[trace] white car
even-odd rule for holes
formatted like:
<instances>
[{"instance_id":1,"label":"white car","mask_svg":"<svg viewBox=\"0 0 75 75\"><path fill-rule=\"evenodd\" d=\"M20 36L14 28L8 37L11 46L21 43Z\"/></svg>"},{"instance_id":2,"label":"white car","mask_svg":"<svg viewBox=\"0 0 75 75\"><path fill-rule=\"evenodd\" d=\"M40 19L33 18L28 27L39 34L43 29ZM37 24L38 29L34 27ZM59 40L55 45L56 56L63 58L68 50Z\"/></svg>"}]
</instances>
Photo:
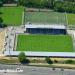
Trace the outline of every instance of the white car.
<instances>
[{"instance_id":1,"label":"white car","mask_svg":"<svg viewBox=\"0 0 75 75\"><path fill-rule=\"evenodd\" d=\"M32 69L32 71L36 71L36 69Z\"/></svg>"},{"instance_id":2,"label":"white car","mask_svg":"<svg viewBox=\"0 0 75 75\"><path fill-rule=\"evenodd\" d=\"M23 70L19 68L15 69L19 72L23 72Z\"/></svg>"},{"instance_id":3,"label":"white car","mask_svg":"<svg viewBox=\"0 0 75 75\"><path fill-rule=\"evenodd\" d=\"M15 69L18 70L22 70L19 68Z\"/></svg>"}]
</instances>

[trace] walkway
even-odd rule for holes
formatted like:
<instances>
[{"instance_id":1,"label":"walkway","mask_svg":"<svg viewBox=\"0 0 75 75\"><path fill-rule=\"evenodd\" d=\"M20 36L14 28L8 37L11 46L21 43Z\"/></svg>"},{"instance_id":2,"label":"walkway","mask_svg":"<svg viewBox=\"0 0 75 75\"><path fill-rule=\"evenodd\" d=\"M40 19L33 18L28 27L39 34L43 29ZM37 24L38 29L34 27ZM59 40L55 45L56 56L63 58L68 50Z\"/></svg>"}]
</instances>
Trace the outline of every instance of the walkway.
<instances>
[{"instance_id":1,"label":"walkway","mask_svg":"<svg viewBox=\"0 0 75 75\"><path fill-rule=\"evenodd\" d=\"M75 30L67 30L68 34L72 36L73 41L74 53L75 51Z\"/></svg>"},{"instance_id":2,"label":"walkway","mask_svg":"<svg viewBox=\"0 0 75 75\"><path fill-rule=\"evenodd\" d=\"M22 25L22 27L14 27L10 26L12 27L8 27L7 31L7 35L6 42L7 43L5 47L5 50L8 51L13 51L14 49L15 40L16 34L24 33L25 29Z\"/></svg>"}]
</instances>

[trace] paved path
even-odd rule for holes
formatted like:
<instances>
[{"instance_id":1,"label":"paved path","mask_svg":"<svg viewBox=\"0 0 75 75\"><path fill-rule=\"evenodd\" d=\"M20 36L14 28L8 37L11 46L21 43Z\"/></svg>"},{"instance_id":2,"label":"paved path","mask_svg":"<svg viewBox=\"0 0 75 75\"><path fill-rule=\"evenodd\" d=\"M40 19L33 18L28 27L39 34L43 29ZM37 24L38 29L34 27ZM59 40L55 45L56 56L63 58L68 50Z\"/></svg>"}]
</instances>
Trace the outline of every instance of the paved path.
<instances>
[{"instance_id":1,"label":"paved path","mask_svg":"<svg viewBox=\"0 0 75 75\"><path fill-rule=\"evenodd\" d=\"M8 51L13 51L14 49L15 38L16 34L23 33L24 33L25 29L22 25L22 27L14 27L10 26L12 27L8 27L7 34L8 38L7 36L6 41L7 45L5 46L5 50Z\"/></svg>"},{"instance_id":2,"label":"paved path","mask_svg":"<svg viewBox=\"0 0 75 75\"><path fill-rule=\"evenodd\" d=\"M75 30L66 30L68 31L68 35L69 33L72 37L73 41L74 53L75 51Z\"/></svg>"}]
</instances>

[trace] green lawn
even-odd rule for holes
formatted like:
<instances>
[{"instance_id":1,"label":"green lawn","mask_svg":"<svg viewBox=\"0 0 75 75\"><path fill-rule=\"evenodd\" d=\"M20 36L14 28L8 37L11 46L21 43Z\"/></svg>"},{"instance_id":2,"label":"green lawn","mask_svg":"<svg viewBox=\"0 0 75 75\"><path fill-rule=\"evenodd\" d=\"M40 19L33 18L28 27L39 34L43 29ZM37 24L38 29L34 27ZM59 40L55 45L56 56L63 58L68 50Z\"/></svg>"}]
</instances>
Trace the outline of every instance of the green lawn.
<instances>
[{"instance_id":1,"label":"green lawn","mask_svg":"<svg viewBox=\"0 0 75 75\"><path fill-rule=\"evenodd\" d=\"M0 14L3 19L3 21L5 24L12 25L17 25L15 26L20 25L21 25L22 21L22 19L23 7L19 6L20 7L2 7L1 6L0 11L2 14Z\"/></svg>"},{"instance_id":2,"label":"green lawn","mask_svg":"<svg viewBox=\"0 0 75 75\"><path fill-rule=\"evenodd\" d=\"M18 35L17 42L18 40L17 45L17 46L16 50L19 51L42 51L45 52L43 51L52 52L72 52L73 50L73 46L71 37L67 35L34 35L30 34L32 35Z\"/></svg>"},{"instance_id":3,"label":"green lawn","mask_svg":"<svg viewBox=\"0 0 75 75\"><path fill-rule=\"evenodd\" d=\"M71 25L75 25L75 14L68 14L67 16L68 20L68 24Z\"/></svg>"}]
</instances>

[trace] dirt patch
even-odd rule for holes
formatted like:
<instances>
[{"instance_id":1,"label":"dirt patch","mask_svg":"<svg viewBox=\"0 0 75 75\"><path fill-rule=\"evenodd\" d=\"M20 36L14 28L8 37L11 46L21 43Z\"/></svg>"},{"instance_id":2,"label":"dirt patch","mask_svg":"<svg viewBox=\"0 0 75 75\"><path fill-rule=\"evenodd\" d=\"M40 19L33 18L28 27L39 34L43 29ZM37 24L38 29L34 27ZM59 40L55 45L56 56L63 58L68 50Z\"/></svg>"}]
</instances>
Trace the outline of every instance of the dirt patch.
<instances>
[{"instance_id":1,"label":"dirt patch","mask_svg":"<svg viewBox=\"0 0 75 75\"><path fill-rule=\"evenodd\" d=\"M0 51L2 51L6 48L4 46L6 42L5 43L5 38L7 34L6 33L7 30L6 29L2 29L4 30L0 31Z\"/></svg>"}]
</instances>

